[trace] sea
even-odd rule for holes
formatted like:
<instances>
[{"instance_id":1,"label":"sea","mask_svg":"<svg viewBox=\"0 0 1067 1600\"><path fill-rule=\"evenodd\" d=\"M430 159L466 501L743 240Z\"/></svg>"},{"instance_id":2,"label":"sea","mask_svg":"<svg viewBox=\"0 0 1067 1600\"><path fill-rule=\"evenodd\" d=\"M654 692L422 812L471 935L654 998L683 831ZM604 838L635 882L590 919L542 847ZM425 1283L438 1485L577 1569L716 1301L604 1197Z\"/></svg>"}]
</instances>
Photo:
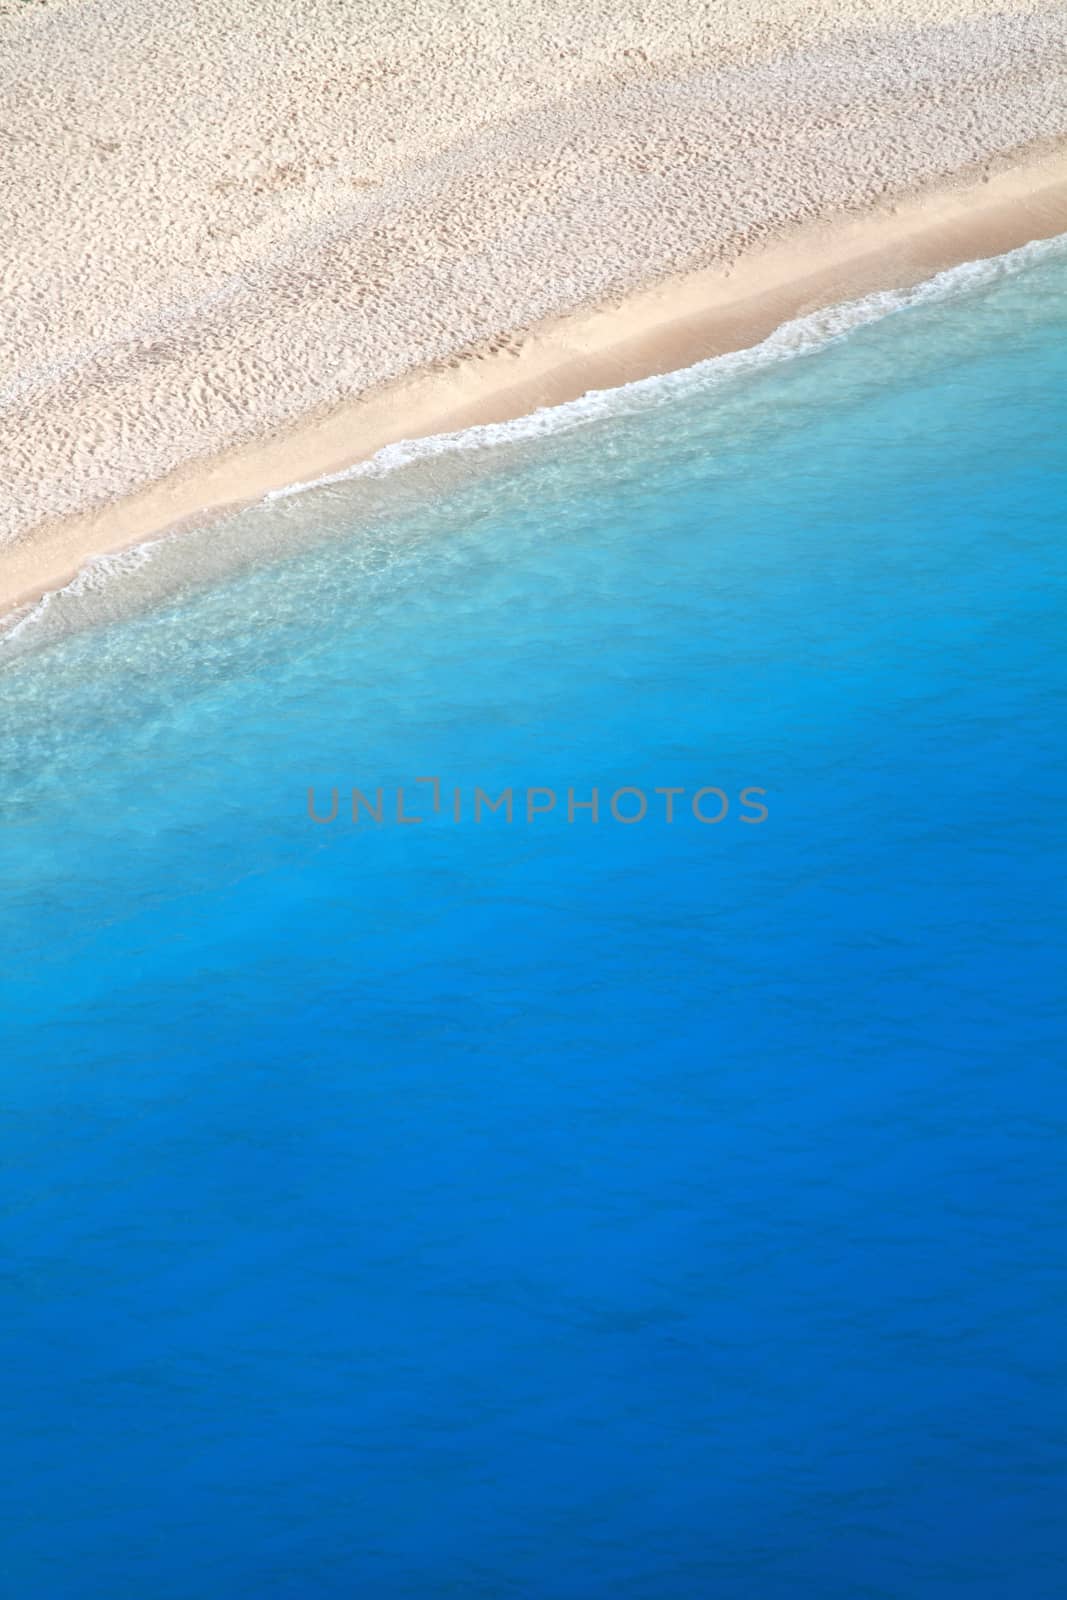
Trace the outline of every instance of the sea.
<instances>
[{"instance_id":1,"label":"sea","mask_svg":"<svg viewBox=\"0 0 1067 1600\"><path fill-rule=\"evenodd\" d=\"M0 1196L3 1585L15 1600L1061 1600L1067 1589L1067 629L1067 240L1060 239L799 320L751 350L506 424L394 448L351 472L288 491L217 524L106 559L9 622L0 644Z\"/></svg>"}]
</instances>

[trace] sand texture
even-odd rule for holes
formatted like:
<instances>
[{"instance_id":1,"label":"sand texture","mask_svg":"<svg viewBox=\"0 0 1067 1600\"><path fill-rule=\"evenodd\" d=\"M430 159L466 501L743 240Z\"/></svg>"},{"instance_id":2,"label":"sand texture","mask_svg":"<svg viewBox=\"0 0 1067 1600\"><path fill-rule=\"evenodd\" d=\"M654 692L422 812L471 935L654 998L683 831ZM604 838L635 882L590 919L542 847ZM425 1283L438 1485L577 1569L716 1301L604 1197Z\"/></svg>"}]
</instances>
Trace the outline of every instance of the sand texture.
<instances>
[{"instance_id":1,"label":"sand texture","mask_svg":"<svg viewBox=\"0 0 1067 1600\"><path fill-rule=\"evenodd\" d=\"M702 5L693 1L425 0L191 0L177 8L146 0L0 0L0 542L13 554L61 520L117 500L178 469L286 428L419 370L487 359L520 361L524 332L550 319L698 270L735 271L803 225L863 215L952 179L973 185L1058 146L1067 134L1067 6L969 0L761 0Z\"/></svg>"}]
</instances>

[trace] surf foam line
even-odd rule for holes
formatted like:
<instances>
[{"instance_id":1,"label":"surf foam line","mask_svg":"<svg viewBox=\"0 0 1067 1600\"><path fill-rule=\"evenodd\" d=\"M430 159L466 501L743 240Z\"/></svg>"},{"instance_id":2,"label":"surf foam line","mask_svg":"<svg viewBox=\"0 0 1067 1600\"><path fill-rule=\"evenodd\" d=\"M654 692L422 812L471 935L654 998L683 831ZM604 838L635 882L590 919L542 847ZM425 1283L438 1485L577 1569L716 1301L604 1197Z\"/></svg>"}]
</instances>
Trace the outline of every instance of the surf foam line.
<instances>
[{"instance_id":1,"label":"surf foam line","mask_svg":"<svg viewBox=\"0 0 1067 1600\"><path fill-rule=\"evenodd\" d=\"M78 600L104 593L115 579L130 576L142 569L151 560L153 551L168 537L163 535L120 551L95 557L85 564L68 583L41 595L39 599L10 613L6 618L0 618L0 647L6 646L24 633L26 629L41 623L58 600Z\"/></svg>"},{"instance_id":2,"label":"surf foam line","mask_svg":"<svg viewBox=\"0 0 1067 1600\"><path fill-rule=\"evenodd\" d=\"M707 391L733 376L818 352L861 328L907 310L948 300L986 287L1054 255L1067 252L1066 234L1049 239L1032 241L1005 254L952 266L908 289L879 291L787 321L756 346L706 359L692 366L609 389L591 390L579 398L505 422L483 424L386 445L369 459L332 473L266 492L264 503L361 478L378 477L434 456L486 449L563 434L600 420L631 415L679 396Z\"/></svg>"},{"instance_id":3,"label":"surf foam line","mask_svg":"<svg viewBox=\"0 0 1067 1600\"><path fill-rule=\"evenodd\" d=\"M981 290L1045 260L1067 254L1067 233L1049 239L1032 241L1005 254L952 266L908 289L879 291L787 321L756 346L706 359L687 368L608 389L590 390L583 397L506 422L473 425L465 429L397 442L382 448L373 457L336 472L269 491L255 503L264 504L366 477L380 477L431 457L543 439L570 432L597 421L632 415L679 396L709 391L736 375L819 352L866 326L904 311L941 302ZM170 536L165 533L118 552L93 558L67 583L0 619L0 653L43 621L58 602L85 600L141 570Z\"/></svg>"}]
</instances>

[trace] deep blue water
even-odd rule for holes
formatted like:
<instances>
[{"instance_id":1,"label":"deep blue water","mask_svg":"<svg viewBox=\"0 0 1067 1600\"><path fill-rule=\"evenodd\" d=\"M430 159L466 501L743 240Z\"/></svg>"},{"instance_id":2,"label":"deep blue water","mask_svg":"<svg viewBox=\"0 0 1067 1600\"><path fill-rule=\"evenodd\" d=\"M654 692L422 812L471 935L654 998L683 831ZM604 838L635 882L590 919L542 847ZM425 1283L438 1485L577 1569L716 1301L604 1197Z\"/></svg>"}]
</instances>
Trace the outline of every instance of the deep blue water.
<instances>
[{"instance_id":1,"label":"deep blue water","mask_svg":"<svg viewBox=\"0 0 1067 1600\"><path fill-rule=\"evenodd\" d=\"M20 1600L253 1600L382 1597L1040 1600L1065 1594L1067 1442L1064 904L1067 514L1067 259L1055 252L855 329L796 359L694 375L568 431L360 479L248 512L231 537L271 528L273 559L101 617L94 630L50 633L2 672L3 1417L6 1589ZM463 795L514 788L516 817L432 814L427 774ZM385 790L386 822L346 820L351 786ZM647 818L624 826L607 808L620 785L648 795ZM721 824L697 822L688 799L706 785L732 801ZM335 824L307 820L307 786L343 796ZM556 811L524 820L529 786L555 787ZM764 788L767 821L743 823L737 794ZM564 810L598 786L602 816ZM423 823L395 823L396 786ZM667 825L661 786L686 789ZM113 586L134 598L152 564Z\"/></svg>"}]
</instances>

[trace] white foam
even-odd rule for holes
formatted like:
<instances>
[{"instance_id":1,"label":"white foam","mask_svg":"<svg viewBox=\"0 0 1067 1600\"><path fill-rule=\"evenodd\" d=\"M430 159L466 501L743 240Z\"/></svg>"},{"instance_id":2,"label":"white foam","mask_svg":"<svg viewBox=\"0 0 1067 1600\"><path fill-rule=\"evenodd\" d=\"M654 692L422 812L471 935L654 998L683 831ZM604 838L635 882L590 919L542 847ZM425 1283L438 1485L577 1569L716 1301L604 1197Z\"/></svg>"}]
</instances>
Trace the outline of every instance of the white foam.
<instances>
[{"instance_id":1,"label":"white foam","mask_svg":"<svg viewBox=\"0 0 1067 1600\"><path fill-rule=\"evenodd\" d=\"M983 287L1032 265L1049 255L1067 251L1067 234L1048 240L1034 241L1005 254L954 266L909 289L878 291L864 297L835 305L785 323L756 346L705 360L669 374L641 379L615 388L589 391L579 399L545 408L511 421L486 424L387 445L366 461L326 475L268 492L264 500L273 501L359 478L381 476L433 456L482 449L557 435L605 418L628 415L682 393L698 393L740 372L750 371L815 352L861 328L908 308L940 301Z\"/></svg>"},{"instance_id":2,"label":"white foam","mask_svg":"<svg viewBox=\"0 0 1067 1600\"><path fill-rule=\"evenodd\" d=\"M681 394L698 394L741 372L752 371L817 352L862 328L905 310L976 291L1053 256L1067 254L1066 234L1046 240L1034 241L1002 255L956 265L909 289L880 291L814 312L783 324L757 346L706 360L669 374L642 379L613 389L591 390L578 399L553 407L545 407L512 421L487 424L387 445L368 460L339 471L268 492L260 503L288 498L340 483L385 475L434 456L481 450L563 434L600 420L631 415ZM166 535L115 554L94 558L67 584L50 592L0 624L0 646L5 646L44 619L57 601L76 601L102 593L116 578L126 578L143 568Z\"/></svg>"},{"instance_id":3,"label":"white foam","mask_svg":"<svg viewBox=\"0 0 1067 1600\"><path fill-rule=\"evenodd\" d=\"M58 600L75 601L105 592L114 579L132 575L144 567L151 559L153 550L163 541L159 537L121 551L92 558L67 584L46 592L37 600L13 613L8 626L0 626L0 643L6 644L19 636L29 627L40 623Z\"/></svg>"}]
</instances>

